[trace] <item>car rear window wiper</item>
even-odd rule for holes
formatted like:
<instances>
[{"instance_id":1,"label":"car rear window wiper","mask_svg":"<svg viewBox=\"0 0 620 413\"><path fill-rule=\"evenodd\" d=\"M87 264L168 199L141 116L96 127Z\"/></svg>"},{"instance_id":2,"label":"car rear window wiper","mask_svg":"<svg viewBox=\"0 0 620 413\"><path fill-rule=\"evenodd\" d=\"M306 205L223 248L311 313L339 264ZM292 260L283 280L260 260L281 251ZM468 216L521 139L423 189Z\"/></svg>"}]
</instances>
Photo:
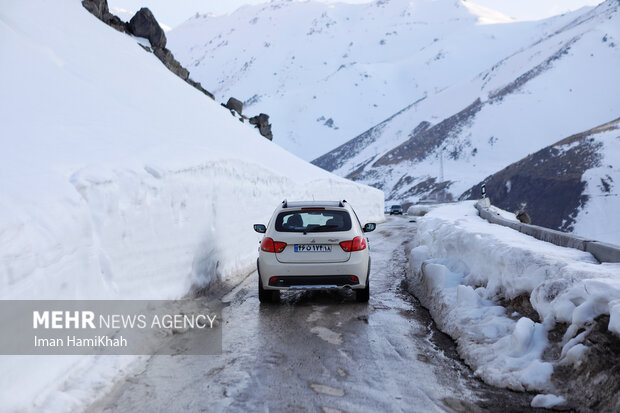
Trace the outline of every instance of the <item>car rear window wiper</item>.
<instances>
[{"instance_id":1,"label":"car rear window wiper","mask_svg":"<svg viewBox=\"0 0 620 413\"><path fill-rule=\"evenodd\" d=\"M339 228L339 225L329 224L331 225L322 225L315 227L309 228L304 231L304 234L306 234L310 232L321 232L325 230L330 229Z\"/></svg>"}]
</instances>

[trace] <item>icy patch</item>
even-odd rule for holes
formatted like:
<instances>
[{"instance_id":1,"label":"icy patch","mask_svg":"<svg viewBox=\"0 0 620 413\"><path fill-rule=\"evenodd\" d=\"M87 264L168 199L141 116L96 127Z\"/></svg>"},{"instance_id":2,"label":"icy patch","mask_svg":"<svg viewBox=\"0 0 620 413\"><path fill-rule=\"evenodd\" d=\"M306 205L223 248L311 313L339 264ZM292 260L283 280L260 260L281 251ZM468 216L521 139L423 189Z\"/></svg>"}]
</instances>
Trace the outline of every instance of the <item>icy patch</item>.
<instances>
[{"instance_id":1,"label":"icy patch","mask_svg":"<svg viewBox=\"0 0 620 413\"><path fill-rule=\"evenodd\" d=\"M318 327L313 327L310 331L318 336L323 340L329 343L336 345L342 345L343 341L341 334L333 331L325 327L317 326Z\"/></svg>"},{"instance_id":2,"label":"icy patch","mask_svg":"<svg viewBox=\"0 0 620 413\"><path fill-rule=\"evenodd\" d=\"M309 314L306 320L309 323L317 321L323 318L322 308L319 308L315 306L313 306L313 313Z\"/></svg>"}]
</instances>

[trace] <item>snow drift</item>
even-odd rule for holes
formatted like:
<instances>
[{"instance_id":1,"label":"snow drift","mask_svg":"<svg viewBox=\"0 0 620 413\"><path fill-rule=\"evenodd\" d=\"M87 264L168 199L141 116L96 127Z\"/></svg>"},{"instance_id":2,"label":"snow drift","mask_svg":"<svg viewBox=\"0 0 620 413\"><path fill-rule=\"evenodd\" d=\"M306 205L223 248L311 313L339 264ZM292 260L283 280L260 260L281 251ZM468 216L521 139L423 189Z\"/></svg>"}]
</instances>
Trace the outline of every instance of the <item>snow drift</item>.
<instances>
[{"instance_id":1,"label":"snow drift","mask_svg":"<svg viewBox=\"0 0 620 413\"><path fill-rule=\"evenodd\" d=\"M341 179L305 162L261 137L252 126L240 123L224 109L168 71L155 56L144 51L133 38L117 32L95 19L76 0L15 2L4 2L0 12L0 43L4 63L0 71L1 108L0 199L0 299L169 299L184 296L193 286L204 287L217 280L232 282L253 269L259 236L252 231L252 223L265 222L281 199L348 199L363 220L380 220L383 216L383 194L377 190ZM12 410L44 406L50 410L74 411L92 398L94 385L103 391L136 358L76 357L46 357L43 370L40 357L1 357L3 373L0 388L3 409Z\"/></svg>"},{"instance_id":2,"label":"snow drift","mask_svg":"<svg viewBox=\"0 0 620 413\"><path fill-rule=\"evenodd\" d=\"M599 316L609 316L608 330L620 337L620 264L599 264L590 254L574 249L560 247L540 241L508 228L491 224L478 217L472 201L435 208L419 219L417 246L410 252L409 288L430 311L438 326L457 341L459 353L481 378L493 385L519 390L553 391L553 385L550 379L556 365L564 363L575 364L582 362L588 349L586 330ZM544 354L549 346L548 333L559 324L568 326L560 342L561 350L557 360ZM540 397L535 404L544 403Z\"/></svg>"}]
</instances>

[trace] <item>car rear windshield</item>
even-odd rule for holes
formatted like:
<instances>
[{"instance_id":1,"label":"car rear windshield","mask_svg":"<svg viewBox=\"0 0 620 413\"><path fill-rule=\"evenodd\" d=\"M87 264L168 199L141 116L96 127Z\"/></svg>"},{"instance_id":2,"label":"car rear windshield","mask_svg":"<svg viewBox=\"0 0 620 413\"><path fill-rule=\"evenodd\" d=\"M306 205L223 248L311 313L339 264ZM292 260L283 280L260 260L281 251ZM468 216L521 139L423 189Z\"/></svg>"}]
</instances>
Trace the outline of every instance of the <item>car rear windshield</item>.
<instances>
[{"instance_id":1,"label":"car rear windshield","mask_svg":"<svg viewBox=\"0 0 620 413\"><path fill-rule=\"evenodd\" d=\"M337 210L299 210L282 212L276 217L275 228L277 232L330 232L349 231L352 227L351 217L347 211Z\"/></svg>"}]
</instances>

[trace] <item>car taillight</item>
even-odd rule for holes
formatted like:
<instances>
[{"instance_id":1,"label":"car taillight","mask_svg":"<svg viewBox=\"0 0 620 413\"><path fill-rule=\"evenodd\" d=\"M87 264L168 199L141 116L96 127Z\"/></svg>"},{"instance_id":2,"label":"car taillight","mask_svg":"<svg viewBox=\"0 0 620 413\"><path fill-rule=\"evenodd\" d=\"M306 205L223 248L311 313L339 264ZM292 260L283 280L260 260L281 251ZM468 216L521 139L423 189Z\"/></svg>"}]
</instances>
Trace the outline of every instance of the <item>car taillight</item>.
<instances>
[{"instance_id":1,"label":"car taillight","mask_svg":"<svg viewBox=\"0 0 620 413\"><path fill-rule=\"evenodd\" d=\"M360 251L365 249L367 245L366 246L366 241L364 237L360 236L359 236L352 239L354 240L340 242L340 245L342 249L346 252Z\"/></svg>"},{"instance_id":2,"label":"car taillight","mask_svg":"<svg viewBox=\"0 0 620 413\"><path fill-rule=\"evenodd\" d=\"M288 245L284 242L274 241L273 239L269 237L265 237L262 241L260 246L261 250L265 252L278 253L282 252L286 247Z\"/></svg>"}]
</instances>

